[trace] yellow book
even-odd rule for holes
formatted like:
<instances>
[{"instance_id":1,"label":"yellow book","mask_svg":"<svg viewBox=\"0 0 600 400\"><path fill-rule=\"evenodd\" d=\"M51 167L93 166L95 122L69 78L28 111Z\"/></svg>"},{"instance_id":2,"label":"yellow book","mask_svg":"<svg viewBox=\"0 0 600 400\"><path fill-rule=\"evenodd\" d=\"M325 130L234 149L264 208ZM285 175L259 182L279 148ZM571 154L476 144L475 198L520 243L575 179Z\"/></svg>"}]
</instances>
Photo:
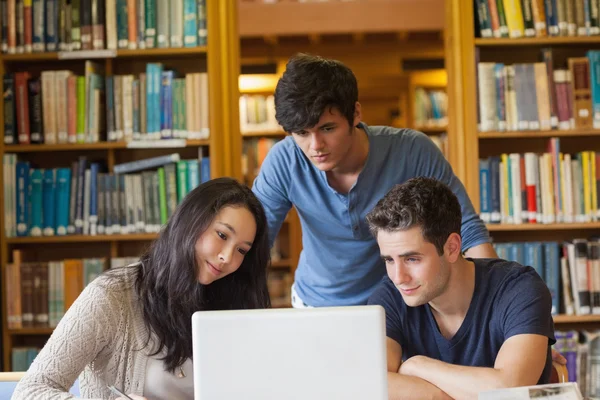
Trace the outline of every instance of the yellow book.
<instances>
[{"instance_id":1,"label":"yellow book","mask_svg":"<svg viewBox=\"0 0 600 400\"><path fill-rule=\"evenodd\" d=\"M520 0L503 0L505 12L509 33L510 38L519 38L524 36L524 25L522 9Z\"/></svg>"},{"instance_id":2,"label":"yellow book","mask_svg":"<svg viewBox=\"0 0 600 400\"><path fill-rule=\"evenodd\" d=\"M591 221L591 194L590 187L591 189L590 178L590 169L589 154L586 150L580 153L581 157L580 161L582 166L583 185L584 207L584 217L586 222Z\"/></svg>"}]
</instances>

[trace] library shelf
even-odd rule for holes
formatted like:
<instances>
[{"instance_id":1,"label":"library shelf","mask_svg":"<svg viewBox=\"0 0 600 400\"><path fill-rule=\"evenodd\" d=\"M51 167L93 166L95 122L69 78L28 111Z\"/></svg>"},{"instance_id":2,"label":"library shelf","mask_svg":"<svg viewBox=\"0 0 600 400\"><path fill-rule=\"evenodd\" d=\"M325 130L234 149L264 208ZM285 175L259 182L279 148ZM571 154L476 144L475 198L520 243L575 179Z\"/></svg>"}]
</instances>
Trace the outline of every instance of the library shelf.
<instances>
[{"instance_id":1,"label":"library shelf","mask_svg":"<svg viewBox=\"0 0 600 400\"><path fill-rule=\"evenodd\" d=\"M563 223L543 224L535 223L513 224L486 224L488 231L492 232L507 231L542 231L565 230L600 229L600 222L589 222L587 223Z\"/></svg>"},{"instance_id":2,"label":"library shelf","mask_svg":"<svg viewBox=\"0 0 600 400\"><path fill-rule=\"evenodd\" d=\"M574 129L570 130L561 130L531 131L526 131L484 132L479 133L479 139L502 139L537 138L565 137L569 137L600 136L600 130L596 129Z\"/></svg>"},{"instance_id":3,"label":"library shelf","mask_svg":"<svg viewBox=\"0 0 600 400\"><path fill-rule=\"evenodd\" d=\"M157 238L159 234L153 233L141 233L137 234L125 234L103 235L76 235L54 236L41 236L37 237L33 236L21 237L11 237L6 239L7 244L33 244L56 243L68 243L101 242L113 242L136 241L149 241Z\"/></svg>"}]
</instances>

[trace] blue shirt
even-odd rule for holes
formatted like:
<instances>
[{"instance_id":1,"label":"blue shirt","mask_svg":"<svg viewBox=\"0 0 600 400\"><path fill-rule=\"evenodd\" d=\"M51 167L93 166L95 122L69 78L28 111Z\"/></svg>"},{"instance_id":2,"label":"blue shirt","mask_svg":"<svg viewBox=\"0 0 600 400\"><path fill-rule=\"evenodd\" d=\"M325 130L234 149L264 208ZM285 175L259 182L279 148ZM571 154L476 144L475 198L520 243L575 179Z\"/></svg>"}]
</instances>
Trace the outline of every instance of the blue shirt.
<instances>
[{"instance_id":1,"label":"blue shirt","mask_svg":"<svg viewBox=\"0 0 600 400\"><path fill-rule=\"evenodd\" d=\"M456 334L449 340L442 335L428 304L416 307L407 306L398 290L387 275L368 301L369 304L381 305L386 310L386 335L401 345L403 362L414 355L422 355L456 365L483 367L493 367L498 353L504 342L511 337L520 334L536 334L545 336L549 339L545 367L538 383L547 383L551 372L552 364L550 345L555 344L553 320L551 314L551 295L546 285L533 268L522 266L514 262L494 259L468 259L475 263L475 286L472 300L464 320Z\"/></svg>"},{"instance_id":2,"label":"blue shirt","mask_svg":"<svg viewBox=\"0 0 600 400\"><path fill-rule=\"evenodd\" d=\"M310 306L364 305L386 271L375 239L370 233L365 217L382 197L395 185L417 176L433 177L447 184L457 196L462 207L462 224L463 250L490 241L489 234L484 224L475 212L463 186L438 148L426 135L412 130L386 127L371 127L361 124L369 139L369 152L366 162L355 183L347 194L339 193L329 186L325 172L318 170L296 144L292 137L288 137L274 145L265 158L258 176L253 185L253 190L264 206L268 220L270 240L272 244L292 204L296 208L302 225L302 250L295 276L295 288L301 299Z\"/></svg>"}]
</instances>

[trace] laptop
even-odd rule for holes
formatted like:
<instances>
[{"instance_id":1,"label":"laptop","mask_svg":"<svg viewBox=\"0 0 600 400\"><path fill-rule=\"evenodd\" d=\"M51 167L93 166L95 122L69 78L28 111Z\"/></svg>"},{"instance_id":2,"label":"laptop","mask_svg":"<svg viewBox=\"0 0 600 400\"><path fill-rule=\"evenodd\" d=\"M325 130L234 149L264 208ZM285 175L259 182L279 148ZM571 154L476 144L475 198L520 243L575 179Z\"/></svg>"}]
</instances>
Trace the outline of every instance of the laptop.
<instances>
[{"instance_id":1,"label":"laptop","mask_svg":"<svg viewBox=\"0 0 600 400\"><path fill-rule=\"evenodd\" d=\"M387 400L387 377L385 315L384 309L379 306L353 306L304 309L279 309L195 312L192 318L194 386L195 400L257 400L276 399L329 400L333 399L356 400Z\"/></svg>"}]
</instances>

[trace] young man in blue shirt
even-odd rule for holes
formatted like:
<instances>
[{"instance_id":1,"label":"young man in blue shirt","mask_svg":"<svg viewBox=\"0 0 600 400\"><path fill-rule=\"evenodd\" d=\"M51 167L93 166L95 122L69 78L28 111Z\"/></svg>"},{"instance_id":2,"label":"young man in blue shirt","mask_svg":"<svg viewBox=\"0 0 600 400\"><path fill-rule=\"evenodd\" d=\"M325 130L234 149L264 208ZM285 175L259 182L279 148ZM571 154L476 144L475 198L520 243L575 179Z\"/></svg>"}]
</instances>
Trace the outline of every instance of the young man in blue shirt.
<instances>
[{"instance_id":1,"label":"young man in blue shirt","mask_svg":"<svg viewBox=\"0 0 600 400\"><path fill-rule=\"evenodd\" d=\"M504 260L462 258L461 209L458 199L446 185L434 179L421 177L412 179L392 189L366 217L380 249L381 257L386 264L387 274L367 303L383 306L386 312L389 399L437 398L476 399L480 391L504 387L524 386L547 382L551 371L551 345L555 343L550 291L533 268Z\"/></svg>"},{"instance_id":2,"label":"young man in blue shirt","mask_svg":"<svg viewBox=\"0 0 600 400\"><path fill-rule=\"evenodd\" d=\"M290 136L276 144L269 152L253 185L253 190L264 206L268 220L271 244L277 235L283 221L292 206L296 207L302 226L303 248L295 275L292 296L294 306L331 306L364 304L385 272L384 263L379 259L377 244L370 232L364 217L394 185L417 176L433 177L447 184L459 199L462 209L462 249L470 257L496 257L487 229L475 211L463 186L438 148L426 135L412 130L378 126L369 126L361 121L361 109L356 78L350 69L338 61L300 54L290 59L285 72L277 85L275 93L276 120Z\"/></svg>"}]
</instances>

